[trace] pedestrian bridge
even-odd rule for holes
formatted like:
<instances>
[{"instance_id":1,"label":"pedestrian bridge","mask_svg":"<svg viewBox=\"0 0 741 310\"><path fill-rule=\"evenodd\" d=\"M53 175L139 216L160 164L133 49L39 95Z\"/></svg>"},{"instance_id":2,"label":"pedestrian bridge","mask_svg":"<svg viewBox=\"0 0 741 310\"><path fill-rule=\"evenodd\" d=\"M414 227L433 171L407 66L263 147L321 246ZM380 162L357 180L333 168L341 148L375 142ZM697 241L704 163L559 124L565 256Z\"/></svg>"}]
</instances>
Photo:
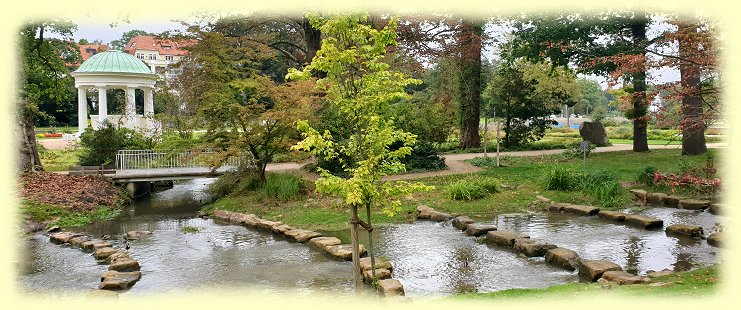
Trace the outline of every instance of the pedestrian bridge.
<instances>
[{"instance_id":1,"label":"pedestrian bridge","mask_svg":"<svg viewBox=\"0 0 741 310\"><path fill-rule=\"evenodd\" d=\"M240 165L249 166L255 165L250 156L231 156L217 168L212 168L217 162L216 157L222 155L212 150L190 150L178 153L174 153L152 150L121 150L116 154L115 169L111 172L110 170L103 174L118 183L148 182L168 180L189 179L204 177L214 177L237 169Z\"/></svg>"}]
</instances>

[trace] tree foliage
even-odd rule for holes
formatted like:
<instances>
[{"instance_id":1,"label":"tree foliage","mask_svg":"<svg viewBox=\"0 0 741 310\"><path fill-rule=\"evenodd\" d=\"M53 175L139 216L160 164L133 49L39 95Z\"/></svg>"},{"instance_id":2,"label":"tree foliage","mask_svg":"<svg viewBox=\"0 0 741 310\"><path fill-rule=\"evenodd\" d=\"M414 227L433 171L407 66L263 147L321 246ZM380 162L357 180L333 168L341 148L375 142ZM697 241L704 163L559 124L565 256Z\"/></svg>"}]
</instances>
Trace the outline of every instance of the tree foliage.
<instances>
[{"instance_id":1,"label":"tree foliage","mask_svg":"<svg viewBox=\"0 0 741 310\"><path fill-rule=\"evenodd\" d=\"M111 46L113 49L122 50L126 48L126 44L132 39L135 37L142 35L154 35L150 33L143 30L135 29L133 29L122 34L121 38L116 40L112 40L111 42Z\"/></svg>"}]
</instances>

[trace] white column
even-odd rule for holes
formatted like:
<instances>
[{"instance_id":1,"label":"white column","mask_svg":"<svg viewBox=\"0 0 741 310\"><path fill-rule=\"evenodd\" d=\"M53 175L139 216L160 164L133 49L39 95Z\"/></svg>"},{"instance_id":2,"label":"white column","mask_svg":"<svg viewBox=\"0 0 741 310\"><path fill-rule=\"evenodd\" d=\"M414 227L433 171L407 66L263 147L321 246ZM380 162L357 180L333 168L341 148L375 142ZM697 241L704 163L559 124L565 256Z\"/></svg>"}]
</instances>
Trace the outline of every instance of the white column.
<instances>
[{"instance_id":1,"label":"white column","mask_svg":"<svg viewBox=\"0 0 741 310\"><path fill-rule=\"evenodd\" d=\"M104 86L99 86L98 88L97 86L98 94L98 98L99 114L98 121L101 127L104 124L107 118L107 92L106 94L107 88Z\"/></svg>"},{"instance_id":2,"label":"white column","mask_svg":"<svg viewBox=\"0 0 741 310\"><path fill-rule=\"evenodd\" d=\"M151 117L154 115L153 100L153 89L151 88L145 88L143 89L144 95L144 104L143 108L145 117Z\"/></svg>"},{"instance_id":3,"label":"white column","mask_svg":"<svg viewBox=\"0 0 741 310\"><path fill-rule=\"evenodd\" d=\"M135 119L136 112L135 105L135 88L131 87L127 87L125 90L126 100L125 110L126 126L131 129L135 129L136 124Z\"/></svg>"},{"instance_id":4,"label":"white column","mask_svg":"<svg viewBox=\"0 0 741 310\"><path fill-rule=\"evenodd\" d=\"M86 88L82 87L77 87L78 93L78 137L86 129L87 125L87 117L88 119L87 111L87 107Z\"/></svg>"}]
</instances>

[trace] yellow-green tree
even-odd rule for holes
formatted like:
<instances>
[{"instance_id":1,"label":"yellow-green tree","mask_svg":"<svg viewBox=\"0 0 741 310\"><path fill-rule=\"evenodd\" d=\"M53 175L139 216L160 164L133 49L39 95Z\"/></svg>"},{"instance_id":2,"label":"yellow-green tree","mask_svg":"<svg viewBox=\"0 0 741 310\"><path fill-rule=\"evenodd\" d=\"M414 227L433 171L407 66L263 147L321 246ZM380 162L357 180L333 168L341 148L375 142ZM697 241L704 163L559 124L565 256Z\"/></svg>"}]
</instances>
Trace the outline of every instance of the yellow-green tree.
<instances>
[{"instance_id":1,"label":"yellow-green tree","mask_svg":"<svg viewBox=\"0 0 741 310\"><path fill-rule=\"evenodd\" d=\"M321 30L324 36L321 49L317 53L311 64L302 71L291 70L286 78L293 79L308 78L313 71L326 72L326 77L317 81L318 86L327 92L326 100L337 108L338 114L351 133L349 138L341 141L333 137L329 131L318 132L307 121L298 121L298 128L304 139L293 148L310 152L329 160L339 160L349 177L343 178L332 175L328 171L320 169L321 178L316 181L317 191L342 198L350 208L351 214L350 218L353 249L354 274L356 290L360 287L361 278L359 260L358 224L371 232L370 213L371 207L380 207L389 217L400 211L401 203L396 197L413 191L430 189L421 183L398 182L383 182L382 177L389 174L403 172L406 168L399 160L410 153L417 136L397 129L392 118L386 116L391 104L408 96L404 89L407 85L420 84L419 80L411 79L398 72L390 71L390 66L383 61L388 47L396 44L396 20L392 19L380 30L369 25L367 14L349 14L325 18L315 15L307 15L313 27ZM366 207L367 223L360 221L357 214L359 207ZM402 148L390 149L391 144L402 141ZM372 244L368 244L373 265Z\"/></svg>"}]
</instances>

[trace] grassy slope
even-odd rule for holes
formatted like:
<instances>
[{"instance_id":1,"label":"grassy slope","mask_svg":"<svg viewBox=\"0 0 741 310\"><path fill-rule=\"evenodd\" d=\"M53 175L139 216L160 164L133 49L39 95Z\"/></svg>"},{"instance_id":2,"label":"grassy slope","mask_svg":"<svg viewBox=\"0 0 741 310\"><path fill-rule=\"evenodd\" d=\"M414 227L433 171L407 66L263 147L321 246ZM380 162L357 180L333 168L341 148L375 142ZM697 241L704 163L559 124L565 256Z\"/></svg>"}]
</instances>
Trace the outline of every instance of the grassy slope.
<instances>
[{"instance_id":1,"label":"grassy slope","mask_svg":"<svg viewBox=\"0 0 741 310\"><path fill-rule=\"evenodd\" d=\"M626 285L620 286L612 283L607 290L599 283L572 283L553 286L541 289L513 289L489 293L473 293L454 296L453 299L478 299L549 298L588 297L597 294L604 296L648 296L653 297L674 296L706 296L717 289L718 273L719 266L715 265L686 272L680 272L670 275L656 278L649 284ZM664 283L659 285L656 283Z\"/></svg>"},{"instance_id":2,"label":"grassy slope","mask_svg":"<svg viewBox=\"0 0 741 310\"><path fill-rule=\"evenodd\" d=\"M435 177L422 180L427 184L436 186L435 190L404 197L402 213L390 218L379 212L373 214L373 224L410 222L414 220L414 209L421 204L426 204L441 211L465 214L476 217L490 216L494 214L532 210L529 204L538 193L557 201L579 203L595 203L591 197L581 192L543 191L540 183L544 170L555 165L570 165L581 166L581 160L567 158L557 155L530 158L520 157L506 157L501 161L506 167L488 169L473 175L455 175ZM286 200L267 199L259 195L240 196L223 198L210 205L206 210L221 209L254 213L270 219L277 220L302 228L322 230L337 230L346 228L349 212L338 200L313 194L296 199ZM586 167L608 169L614 172L623 181L635 181L638 173L647 165L651 165L661 170L676 170L680 162L685 161L689 164L700 165L706 161L706 156L682 157L679 150L655 150L650 152L637 154L630 151L592 154L587 160ZM461 179L475 177L476 175L500 178L504 184L517 189L501 189L499 193L492 194L485 198L472 201L453 201L448 198L446 186ZM629 196L627 189L623 194ZM718 152L711 149L711 153Z\"/></svg>"}]
</instances>

